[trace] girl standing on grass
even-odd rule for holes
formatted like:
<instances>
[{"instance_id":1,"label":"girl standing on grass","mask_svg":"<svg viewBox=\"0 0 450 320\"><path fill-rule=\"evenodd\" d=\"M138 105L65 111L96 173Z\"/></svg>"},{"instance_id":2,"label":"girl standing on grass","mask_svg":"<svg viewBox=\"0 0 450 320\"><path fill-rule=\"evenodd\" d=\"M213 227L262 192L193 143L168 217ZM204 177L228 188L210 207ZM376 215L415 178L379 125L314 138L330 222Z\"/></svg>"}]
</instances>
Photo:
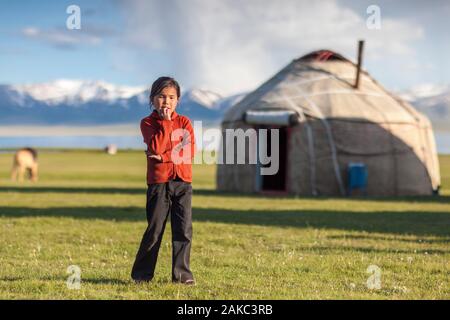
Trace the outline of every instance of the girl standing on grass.
<instances>
[{"instance_id":1,"label":"girl standing on grass","mask_svg":"<svg viewBox=\"0 0 450 320\"><path fill-rule=\"evenodd\" d=\"M170 213L172 234L172 281L185 284L195 284L194 278L190 268L190 256L192 236L192 210L191 206L192 192L192 161L195 151L195 139L190 119L175 112L180 96L180 86L175 79L168 77L160 77L152 85L150 95L150 103L154 109L150 115L141 120L140 126L144 141L147 146L147 189L146 212L148 226L143 236L132 270L131 277L137 282L147 282L153 279L157 258L167 219Z\"/></svg>"}]
</instances>

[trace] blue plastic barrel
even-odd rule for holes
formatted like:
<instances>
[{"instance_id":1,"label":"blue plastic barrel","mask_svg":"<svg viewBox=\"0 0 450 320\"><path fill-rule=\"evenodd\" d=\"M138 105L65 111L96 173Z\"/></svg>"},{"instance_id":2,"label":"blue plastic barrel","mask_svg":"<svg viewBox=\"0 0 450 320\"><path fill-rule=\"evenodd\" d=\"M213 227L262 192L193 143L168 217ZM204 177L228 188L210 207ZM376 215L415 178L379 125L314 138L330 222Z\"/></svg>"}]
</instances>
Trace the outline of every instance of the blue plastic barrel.
<instances>
[{"instance_id":1,"label":"blue plastic barrel","mask_svg":"<svg viewBox=\"0 0 450 320\"><path fill-rule=\"evenodd\" d=\"M348 184L347 188L348 192L348 195L351 195L354 189L360 189L366 195L368 176L367 166L363 163L355 162L350 162L347 167L348 179Z\"/></svg>"}]
</instances>

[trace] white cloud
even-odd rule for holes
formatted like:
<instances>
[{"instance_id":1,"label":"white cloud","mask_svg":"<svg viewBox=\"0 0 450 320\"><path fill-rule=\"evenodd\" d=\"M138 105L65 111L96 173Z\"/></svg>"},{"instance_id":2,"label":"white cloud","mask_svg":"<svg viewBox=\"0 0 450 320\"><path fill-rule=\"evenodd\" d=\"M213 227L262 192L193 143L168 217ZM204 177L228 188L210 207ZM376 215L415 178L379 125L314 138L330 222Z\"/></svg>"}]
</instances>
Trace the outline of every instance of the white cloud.
<instances>
[{"instance_id":1,"label":"white cloud","mask_svg":"<svg viewBox=\"0 0 450 320\"><path fill-rule=\"evenodd\" d=\"M268 0L224 0L220 1L208 0L192 0L188 1L176 0L165 1L153 0L120 1L125 17L126 24L121 44L146 54L152 51L157 53L165 59L145 62L141 70L146 73L150 70L167 70L167 73L180 75L180 80L188 86L193 85L204 86L225 94L252 89L293 59L314 50L325 48L337 51L352 59L355 55L357 39L366 38L367 59L386 58L387 56L408 55L410 59L414 60L413 42L423 37L423 29L405 20L383 19L381 30L370 30L366 28L365 12L357 12L338 5L336 0L317 1L289 0L278 1Z\"/></svg>"},{"instance_id":2,"label":"white cloud","mask_svg":"<svg viewBox=\"0 0 450 320\"><path fill-rule=\"evenodd\" d=\"M21 29L21 34L26 37L58 48L67 49L72 49L79 45L84 45L95 46L101 44L104 36L109 36L111 31L93 27L91 28L86 27L81 30L71 30L59 28L49 29L42 29L32 26Z\"/></svg>"}]
</instances>

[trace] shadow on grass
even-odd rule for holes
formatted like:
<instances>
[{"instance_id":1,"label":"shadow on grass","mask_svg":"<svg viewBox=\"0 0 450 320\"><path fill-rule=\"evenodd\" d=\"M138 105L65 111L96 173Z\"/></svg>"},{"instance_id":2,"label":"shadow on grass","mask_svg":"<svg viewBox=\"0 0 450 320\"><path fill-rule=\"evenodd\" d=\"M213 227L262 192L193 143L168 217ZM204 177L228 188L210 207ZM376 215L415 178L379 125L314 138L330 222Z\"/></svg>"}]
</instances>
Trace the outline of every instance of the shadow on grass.
<instances>
[{"instance_id":1,"label":"shadow on grass","mask_svg":"<svg viewBox=\"0 0 450 320\"><path fill-rule=\"evenodd\" d=\"M383 233L437 236L442 237L450 237L450 213L440 212L422 212L418 211L400 212L383 211L369 212L327 210L289 211L285 210L277 211L247 211L243 212L232 210L224 210L197 208L194 211L194 220L198 221L267 226L288 227L328 229L333 229L355 231L361 231Z\"/></svg>"},{"instance_id":2,"label":"shadow on grass","mask_svg":"<svg viewBox=\"0 0 450 320\"><path fill-rule=\"evenodd\" d=\"M3 192L32 193L82 193L105 194L137 194L146 195L146 188L113 188L109 187L105 188L99 187L54 187L26 186L4 186L0 188L0 193Z\"/></svg>"},{"instance_id":3,"label":"shadow on grass","mask_svg":"<svg viewBox=\"0 0 450 320\"><path fill-rule=\"evenodd\" d=\"M104 285L133 285L134 283L131 279L126 281L121 279L108 279L104 278L100 279L92 278L83 278L82 281L83 284L87 284Z\"/></svg>"},{"instance_id":4,"label":"shadow on grass","mask_svg":"<svg viewBox=\"0 0 450 320\"><path fill-rule=\"evenodd\" d=\"M311 248L302 248L305 250L310 250L317 253L322 254L327 254L332 253L338 251L344 251L366 253L389 254L417 254L438 255L449 254L450 250L432 249L416 249L418 248L405 249L391 248L383 249L371 247L344 246L343 246L315 246ZM395 239L391 239L390 241L395 241Z\"/></svg>"},{"instance_id":5,"label":"shadow on grass","mask_svg":"<svg viewBox=\"0 0 450 320\"><path fill-rule=\"evenodd\" d=\"M335 235L327 236L327 239L342 240L362 240L385 241L394 241L411 243L420 244L433 244L450 243L450 238L426 239L413 239L406 237L398 236L392 237L394 236L387 236L372 234L357 235L355 234L346 234L344 235Z\"/></svg>"},{"instance_id":6,"label":"shadow on grass","mask_svg":"<svg viewBox=\"0 0 450 320\"><path fill-rule=\"evenodd\" d=\"M145 221L145 208L135 207L64 207L42 208L12 207L0 207L0 217L56 217L82 219L94 219L116 221Z\"/></svg>"},{"instance_id":7,"label":"shadow on grass","mask_svg":"<svg viewBox=\"0 0 450 320\"><path fill-rule=\"evenodd\" d=\"M108 279L104 278L100 279L94 278L82 278L81 282L84 284L107 285L130 285L135 283L131 279L127 281L120 279ZM0 277L0 281L10 282L23 281L37 280L42 281L59 281L64 282L68 279L65 277L56 276L52 277L48 276L42 277L37 277L32 279L23 277L5 276L1 278Z\"/></svg>"},{"instance_id":8,"label":"shadow on grass","mask_svg":"<svg viewBox=\"0 0 450 320\"><path fill-rule=\"evenodd\" d=\"M424 236L436 236L450 238L450 213L442 212L433 212L411 211L407 212L385 211L369 212L326 210L293 211L285 210L253 210L243 211L224 209L198 208L193 207L193 222L205 222L276 227L331 229L377 233L385 233ZM0 207L0 217L65 217L79 219L95 219L117 221L146 221L144 208L138 207L67 207L45 208L10 207Z\"/></svg>"},{"instance_id":9,"label":"shadow on grass","mask_svg":"<svg viewBox=\"0 0 450 320\"><path fill-rule=\"evenodd\" d=\"M216 196L234 198L242 197L260 199L264 198L277 199L290 199L313 200L334 200L357 201L393 202L408 202L431 203L450 203L450 196L446 195L432 196L413 196L391 197L360 196L346 197L311 196L297 196L293 195L279 196L265 196L255 193L236 193L223 191L219 191L212 189L194 189L194 195L209 196Z\"/></svg>"},{"instance_id":10,"label":"shadow on grass","mask_svg":"<svg viewBox=\"0 0 450 320\"><path fill-rule=\"evenodd\" d=\"M82 193L105 194L136 194L145 195L147 187L139 188L87 187L76 187L22 186L4 186L0 188L0 192L37 193ZM324 196L308 197L303 196L301 197L290 195L284 196L272 196L271 199L293 199L316 200L335 200L358 201L401 202L435 203L450 203L450 196L445 195L437 196L414 196L392 197L328 197ZM254 193L250 193L246 194L220 191L213 189L199 189L194 187L194 195L205 196L211 196L233 198L237 198L242 197L260 199L269 197Z\"/></svg>"}]
</instances>

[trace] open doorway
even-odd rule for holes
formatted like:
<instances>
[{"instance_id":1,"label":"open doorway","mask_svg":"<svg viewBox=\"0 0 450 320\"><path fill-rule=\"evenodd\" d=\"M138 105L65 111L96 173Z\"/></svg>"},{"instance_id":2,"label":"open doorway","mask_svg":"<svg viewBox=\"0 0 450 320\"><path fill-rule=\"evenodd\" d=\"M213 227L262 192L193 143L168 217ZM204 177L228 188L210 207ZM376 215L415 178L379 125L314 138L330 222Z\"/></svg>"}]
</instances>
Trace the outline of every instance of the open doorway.
<instances>
[{"instance_id":1,"label":"open doorway","mask_svg":"<svg viewBox=\"0 0 450 320\"><path fill-rule=\"evenodd\" d=\"M277 173L273 175L260 175L261 183L260 181L261 191L266 192L266 191L271 192L283 192L287 191L286 181L287 165L288 139L288 127L279 127L275 128L271 127L265 127L265 129L279 129L279 150L275 150L279 153L279 169ZM268 131L267 138L267 153L269 157L272 157L271 151L272 147L271 135ZM270 163L266 165L261 165L261 167L270 167Z\"/></svg>"}]
</instances>

